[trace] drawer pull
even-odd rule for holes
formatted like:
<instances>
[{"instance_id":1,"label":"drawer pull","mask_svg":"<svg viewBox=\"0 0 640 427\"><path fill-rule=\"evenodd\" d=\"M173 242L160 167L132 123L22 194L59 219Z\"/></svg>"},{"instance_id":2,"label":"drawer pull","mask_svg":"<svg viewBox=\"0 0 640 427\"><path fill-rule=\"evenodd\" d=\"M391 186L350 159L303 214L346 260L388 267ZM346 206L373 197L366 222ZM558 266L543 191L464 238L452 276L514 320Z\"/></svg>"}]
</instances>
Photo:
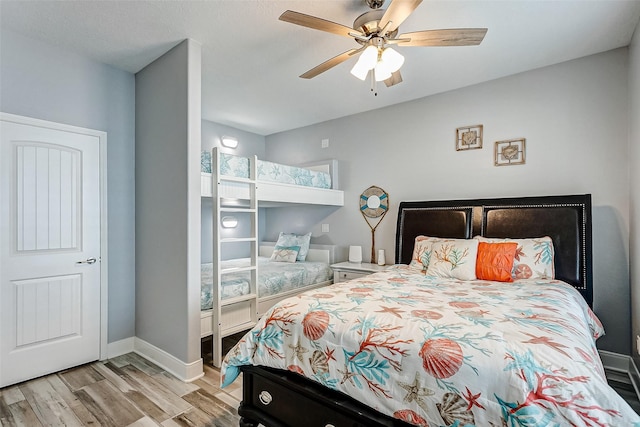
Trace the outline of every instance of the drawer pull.
<instances>
[{"instance_id":1,"label":"drawer pull","mask_svg":"<svg viewBox=\"0 0 640 427\"><path fill-rule=\"evenodd\" d=\"M326 426L324 427L336 427L332 424L326 424Z\"/></svg>"},{"instance_id":2,"label":"drawer pull","mask_svg":"<svg viewBox=\"0 0 640 427\"><path fill-rule=\"evenodd\" d=\"M262 391L261 393L260 391L259 398L260 402L264 405L267 405L271 403L272 399L272 397L270 393L266 391Z\"/></svg>"}]
</instances>

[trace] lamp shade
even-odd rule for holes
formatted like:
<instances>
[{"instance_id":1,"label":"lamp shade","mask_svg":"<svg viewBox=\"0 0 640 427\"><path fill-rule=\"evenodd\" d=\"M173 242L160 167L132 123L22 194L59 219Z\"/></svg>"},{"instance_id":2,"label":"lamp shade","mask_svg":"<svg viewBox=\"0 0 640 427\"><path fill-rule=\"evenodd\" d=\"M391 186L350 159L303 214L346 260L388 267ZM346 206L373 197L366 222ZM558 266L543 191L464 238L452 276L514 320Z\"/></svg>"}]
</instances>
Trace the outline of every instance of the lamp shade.
<instances>
[{"instance_id":1,"label":"lamp shade","mask_svg":"<svg viewBox=\"0 0 640 427\"><path fill-rule=\"evenodd\" d=\"M382 81L387 79L391 77L392 73L390 69L387 64L382 61L381 61L376 64L374 72L375 74L375 80L378 81Z\"/></svg>"},{"instance_id":2,"label":"lamp shade","mask_svg":"<svg viewBox=\"0 0 640 427\"><path fill-rule=\"evenodd\" d=\"M404 63L404 58L402 55L391 48L385 48L381 56L381 60L388 68L391 73L398 71Z\"/></svg>"},{"instance_id":3,"label":"lamp shade","mask_svg":"<svg viewBox=\"0 0 640 427\"><path fill-rule=\"evenodd\" d=\"M378 50L376 46L370 45L362 52L357 62L351 70L351 74L352 74L361 80L365 79L369 71L375 67L378 57Z\"/></svg>"}]
</instances>

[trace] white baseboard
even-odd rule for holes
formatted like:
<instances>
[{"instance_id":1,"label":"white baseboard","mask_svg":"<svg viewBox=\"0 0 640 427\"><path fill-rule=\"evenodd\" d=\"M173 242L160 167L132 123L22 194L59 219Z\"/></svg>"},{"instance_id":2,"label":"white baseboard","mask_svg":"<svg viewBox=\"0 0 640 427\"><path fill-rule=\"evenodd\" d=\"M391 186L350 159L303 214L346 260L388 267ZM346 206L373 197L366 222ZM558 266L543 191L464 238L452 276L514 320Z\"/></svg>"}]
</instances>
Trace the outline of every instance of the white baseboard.
<instances>
[{"instance_id":1,"label":"white baseboard","mask_svg":"<svg viewBox=\"0 0 640 427\"><path fill-rule=\"evenodd\" d=\"M194 362L190 363L186 363L180 360L163 350L137 337L134 337L134 346L133 351L143 357L154 363L184 382L190 382L195 380L204 376L203 363L201 358Z\"/></svg>"},{"instance_id":2,"label":"white baseboard","mask_svg":"<svg viewBox=\"0 0 640 427\"><path fill-rule=\"evenodd\" d=\"M628 384L632 385L637 396L640 400L640 374L633 358L629 356L607 351L600 350L599 353L605 369L617 373Z\"/></svg>"},{"instance_id":3,"label":"white baseboard","mask_svg":"<svg viewBox=\"0 0 640 427\"><path fill-rule=\"evenodd\" d=\"M124 354L129 353L134 351L134 337L131 337L124 339L110 343L108 343L107 348L107 357L108 359L116 357Z\"/></svg>"},{"instance_id":4,"label":"white baseboard","mask_svg":"<svg viewBox=\"0 0 640 427\"><path fill-rule=\"evenodd\" d=\"M630 372L630 363L632 362L632 358L629 356L603 350L599 350L598 352L605 368L617 372L629 374Z\"/></svg>"}]
</instances>

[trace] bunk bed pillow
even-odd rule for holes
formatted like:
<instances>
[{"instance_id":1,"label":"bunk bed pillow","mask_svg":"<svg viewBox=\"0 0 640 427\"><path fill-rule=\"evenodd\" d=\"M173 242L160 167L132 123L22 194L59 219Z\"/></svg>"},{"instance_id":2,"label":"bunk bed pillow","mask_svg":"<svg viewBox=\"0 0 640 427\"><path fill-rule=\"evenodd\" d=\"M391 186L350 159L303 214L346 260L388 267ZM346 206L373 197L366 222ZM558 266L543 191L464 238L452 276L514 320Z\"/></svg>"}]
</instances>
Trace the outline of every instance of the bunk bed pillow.
<instances>
[{"instance_id":1,"label":"bunk bed pillow","mask_svg":"<svg viewBox=\"0 0 640 427\"><path fill-rule=\"evenodd\" d=\"M296 262L297 257L300 250L300 246L278 246L276 245L270 259L271 261L280 262L288 262L292 263Z\"/></svg>"},{"instance_id":2,"label":"bunk bed pillow","mask_svg":"<svg viewBox=\"0 0 640 427\"><path fill-rule=\"evenodd\" d=\"M280 232L278 239L276 243L276 247L280 246L285 247L299 246L299 251L296 260L299 261L305 261L307 255L309 251L310 244L311 232L303 235L292 233L288 233Z\"/></svg>"}]
</instances>

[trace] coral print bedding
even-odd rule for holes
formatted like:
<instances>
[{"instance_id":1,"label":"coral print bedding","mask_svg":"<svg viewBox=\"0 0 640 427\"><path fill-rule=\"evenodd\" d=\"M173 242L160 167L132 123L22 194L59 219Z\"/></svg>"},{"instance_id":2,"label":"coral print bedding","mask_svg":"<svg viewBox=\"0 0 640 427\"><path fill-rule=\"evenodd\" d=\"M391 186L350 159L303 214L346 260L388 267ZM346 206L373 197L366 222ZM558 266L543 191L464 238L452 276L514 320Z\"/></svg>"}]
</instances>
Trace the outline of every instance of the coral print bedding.
<instances>
[{"instance_id":1,"label":"coral print bedding","mask_svg":"<svg viewBox=\"0 0 640 427\"><path fill-rule=\"evenodd\" d=\"M264 315L259 322L227 355L221 369L223 386L235 381L241 365L261 365L292 371L347 394L380 412L418 426L640 426L640 417L607 384L594 341L605 331L574 287L553 279L518 280L507 282L476 280L467 281L426 275L420 268L399 265L382 272L319 290L309 291L279 303Z\"/></svg>"}]
</instances>

